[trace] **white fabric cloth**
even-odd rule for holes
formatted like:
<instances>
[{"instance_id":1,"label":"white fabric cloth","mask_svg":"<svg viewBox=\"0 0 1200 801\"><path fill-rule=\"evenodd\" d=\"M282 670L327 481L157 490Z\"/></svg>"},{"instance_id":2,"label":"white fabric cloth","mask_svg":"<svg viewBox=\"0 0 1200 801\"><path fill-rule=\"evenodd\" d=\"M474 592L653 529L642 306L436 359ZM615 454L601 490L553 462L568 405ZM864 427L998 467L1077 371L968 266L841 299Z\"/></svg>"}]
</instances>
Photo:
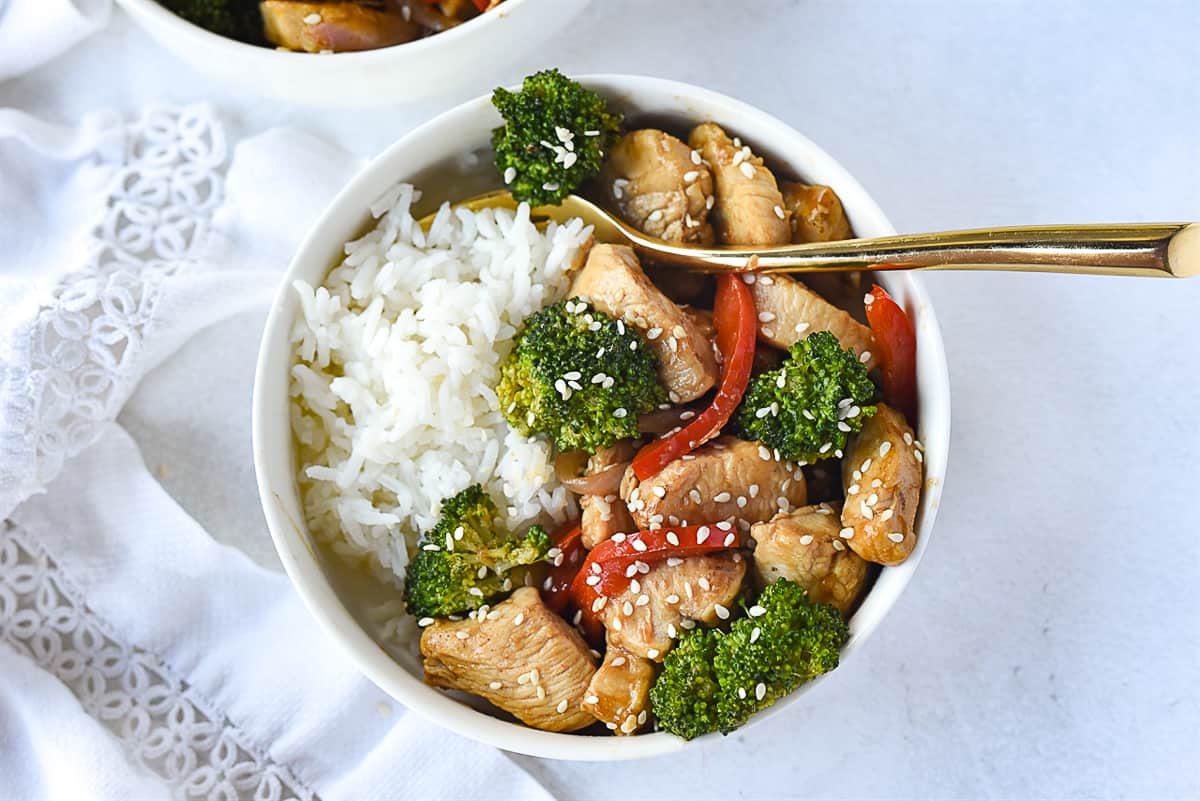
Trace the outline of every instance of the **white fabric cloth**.
<instances>
[{"instance_id":1,"label":"white fabric cloth","mask_svg":"<svg viewBox=\"0 0 1200 801\"><path fill-rule=\"evenodd\" d=\"M129 125L110 114L91 117L73 131L52 127L17 113L0 111L0 251L11 255L0 288L0 520L0 624L0 799L237 798L275 799L452 798L545 799L548 793L500 752L463 740L407 712L368 682L315 626L284 578L217 542L171 500L143 464L134 443L113 420L139 379L201 328L269 299L300 234L362 160L305 135L276 130L239 144L226 178L227 149L222 126L206 107L149 110Z\"/></svg>"},{"instance_id":2,"label":"white fabric cloth","mask_svg":"<svg viewBox=\"0 0 1200 801\"><path fill-rule=\"evenodd\" d=\"M0 0L0 81L16 76L53 58L106 24L111 10L111 0Z\"/></svg>"}]
</instances>

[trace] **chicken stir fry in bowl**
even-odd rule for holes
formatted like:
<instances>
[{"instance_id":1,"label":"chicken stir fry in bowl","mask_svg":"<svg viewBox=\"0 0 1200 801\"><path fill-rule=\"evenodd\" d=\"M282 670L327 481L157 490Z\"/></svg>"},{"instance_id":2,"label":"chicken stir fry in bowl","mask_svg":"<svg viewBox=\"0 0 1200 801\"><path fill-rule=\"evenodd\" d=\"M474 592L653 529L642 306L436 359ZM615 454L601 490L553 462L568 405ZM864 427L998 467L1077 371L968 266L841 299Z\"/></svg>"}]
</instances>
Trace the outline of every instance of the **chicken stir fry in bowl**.
<instances>
[{"instance_id":1,"label":"chicken stir fry in bowl","mask_svg":"<svg viewBox=\"0 0 1200 801\"><path fill-rule=\"evenodd\" d=\"M294 0L159 0L163 6L187 20L214 33L247 43L309 53L325 53L370 50L402 44L452 28L498 6L502 0Z\"/></svg>"},{"instance_id":2,"label":"chicken stir fry in bowl","mask_svg":"<svg viewBox=\"0 0 1200 801\"><path fill-rule=\"evenodd\" d=\"M537 228L535 207L581 191L645 233L675 242L738 245L817 241L853 235L834 187L808 185L774 166L736 133L700 118L687 128L640 127L609 112L605 100L552 70L528 78L520 91L495 94L504 123L492 136L498 174L521 204L516 211L443 208L421 226L408 211L412 187L402 187L375 231L347 247L347 259L320 290L300 286L308 325L298 327L294 429L301 446L309 526L331 530L336 547L397 578L408 612L421 628L420 651L428 684L477 696L526 725L547 731L632 734L661 729L686 738L734 729L799 686L836 667L852 616L882 567L900 564L913 552L924 456L916 430L915 335L905 312L878 286L864 296L858 275L818 282L773 275L688 275L663 271L620 244L594 242L583 225ZM424 443L416 463L458 446L464 431L432 436L424 429L363 431L358 425L399 393L421 394L403 381L368 383L372 368L399 330L378 328L408 275L423 293L420 308L397 307L394 324L405 332L449 321L443 353L415 347L402 351L431 386L469 380L479 404L462 417L467 435L480 431L478 465L465 456L432 475L431 463L375 466L371 447L394 455L408 436ZM359 310L353 326L322 340L331 310ZM372 360L338 360L350 336L360 336ZM359 498L339 494L366 470L375 476ZM520 271L493 273L516 241ZM441 405L465 403L459 391L435 395ZM431 486L452 489L421 505ZM420 274L432 253L440 273ZM507 308L486 325L476 318Z\"/></svg>"}]
</instances>

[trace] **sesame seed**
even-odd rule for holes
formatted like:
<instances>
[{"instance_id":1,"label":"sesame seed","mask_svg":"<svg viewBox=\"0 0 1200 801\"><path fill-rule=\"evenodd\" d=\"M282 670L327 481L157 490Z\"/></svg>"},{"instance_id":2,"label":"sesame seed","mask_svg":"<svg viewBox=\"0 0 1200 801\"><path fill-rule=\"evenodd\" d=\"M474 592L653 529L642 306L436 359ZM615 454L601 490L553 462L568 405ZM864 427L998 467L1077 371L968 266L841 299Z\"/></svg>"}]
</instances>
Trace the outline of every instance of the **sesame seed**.
<instances>
[{"instance_id":1,"label":"sesame seed","mask_svg":"<svg viewBox=\"0 0 1200 801\"><path fill-rule=\"evenodd\" d=\"M667 596L665 600L667 604L677 604L680 600L679 596L673 593Z\"/></svg>"},{"instance_id":2,"label":"sesame seed","mask_svg":"<svg viewBox=\"0 0 1200 801\"><path fill-rule=\"evenodd\" d=\"M770 407L761 407L755 411L755 415L756 419L761 419L765 417L770 414Z\"/></svg>"},{"instance_id":3,"label":"sesame seed","mask_svg":"<svg viewBox=\"0 0 1200 801\"><path fill-rule=\"evenodd\" d=\"M760 489L758 484L751 484L748 489L749 495L752 498L756 498L759 493L759 489Z\"/></svg>"},{"instance_id":4,"label":"sesame seed","mask_svg":"<svg viewBox=\"0 0 1200 801\"><path fill-rule=\"evenodd\" d=\"M467 591L472 595L478 597L483 597L483 593L481 589L477 587L472 587Z\"/></svg>"},{"instance_id":5,"label":"sesame seed","mask_svg":"<svg viewBox=\"0 0 1200 801\"><path fill-rule=\"evenodd\" d=\"M630 343L630 350L632 351L636 351L637 347L637 343L638 342L634 341Z\"/></svg>"},{"instance_id":6,"label":"sesame seed","mask_svg":"<svg viewBox=\"0 0 1200 801\"><path fill-rule=\"evenodd\" d=\"M611 622L611 626L612 630L617 631L622 631L623 625L620 618L616 616Z\"/></svg>"},{"instance_id":7,"label":"sesame seed","mask_svg":"<svg viewBox=\"0 0 1200 801\"><path fill-rule=\"evenodd\" d=\"M761 631L760 627L756 626L751 631L750 639L750 643L753 644L758 640L761 635Z\"/></svg>"},{"instance_id":8,"label":"sesame seed","mask_svg":"<svg viewBox=\"0 0 1200 801\"><path fill-rule=\"evenodd\" d=\"M874 295L870 293L865 293L863 301L865 306L869 306L873 303L875 299Z\"/></svg>"},{"instance_id":9,"label":"sesame seed","mask_svg":"<svg viewBox=\"0 0 1200 801\"><path fill-rule=\"evenodd\" d=\"M913 438L911 434L907 431L902 433L903 439L906 445L912 446L913 442Z\"/></svg>"},{"instance_id":10,"label":"sesame seed","mask_svg":"<svg viewBox=\"0 0 1200 801\"><path fill-rule=\"evenodd\" d=\"M546 692L545 688L541 686L537 686L536 695L539 700L543 700L546 696Z\"/></svg>"},{"instance_id":11,"label":"sesame seed","mask_svg":"<svg viewBox=\"0 0 1200 801\"><path fill-rule=\"evenodd\" d=\"M686 183L691 183L695 181L699 176L699 172L695 170L691 170L683 174L683 181Z\"/></svg>"},{"instance_id":12,"label":"sesame seed","mask_svg":"<svg viewBox=\"0 0 1200 801\"><path fill-rule=\"evenodd\" d=\"M867 458L860 467L860 470L864 473L869 469L873 459Z\"/></svg>"},{"instance_id":13,"label":"sesame seed","mask_svg":"<svg viewBox=\"0 0 1200 801\"><path fill-rule=\"evenodd\" d=\"M730 501L732 497L731 493L727 491L722 491L713 497L714 502L720 503L724 503Z\"/></svg>"},{"instance_id":14,"label":"sesame seed","mask_svg":"<svg viewBox=\"0 0 1200 801\"><path fill-rule=\"evenodd\" d=\"M841 551L845 550L845 547L841 541L842 540L833 540L831 544L835 551Z\"/></svg>"},{"instance_id":15,"label":"sesame seed","mask_svg":"<svg viewBox=\"0 0 1200 801\"><path fill-rule=\"evenodd\" d=\"M657 497L661 499L666 497L666 491L664 487L656 485L652 487L652 493Z\"/></svg>"},{"instance_id":16,"label":"sesame seed","mask_svg":"<svg viewBox=\"0 0 1200 801\"><path fill-rule=\"evenodd\" d=\"M760 605L756 604L749 608L748 613L750 617L760 617L766 613L766 609Z\"/></svg>"},{"instance_id":17,"label":"sesame seed","mask_svg":"<svg viewBox=\"0 0 1200 801\"><path fill-rule=\"evenodd\" d=\"M630 733L636 728L636 722L635 717L631 715L632 716L627 717L620 727L623 732Z\"/></svg>"},{"instance_id":18,"label":"sesame seed","mask_svg":"<svg viewBox=\"0 0 1200 801\"><path fill-rule=\"evenodd\" d=\"M685 619L680 622L681 627L686 630L691 630L695 628L696 624L694 620L689 619Z\"/></svg>"},{"instance_id":19,"label":"sesame seed","mask_svg":"<svg viewBox=\"0 0 1200 801\"><path fill-rule=\"evenodd\" d=\"M738 496L736 499L736 503L739 508L745 508L748 502L747 498L744 496Z\"/></svg>"},{"instance_id":20,"label":"sesame seed","mask_svg":"<svg viewBox=\"0 0 1200 801\"><path fill-rule=\"evenodd\" d=\"M667 567L676 567L682 564L683 560L677 557L669 557L667 560Z\"/></svg>"},{"instance_id":21,"label":"sesame seed","mask_svg":"<svg viewBox=\"0 0 1200 801\"><path fill-rule=\"evenodd\" d=\"M623 666L626 662L626 658L623 656L619 656L614 658L610 664L614 667L619 667Z\"/></svg>"},{"instance_id":22,"label":"sesame seed","mask_svg":"<svg viewBox=\"0 0 1200 801\"><path fill-rule=\"evenodd\" d=\"M923 462L923 456L922 452L918 450L914 450L913 453L914 456L919 463Z\"/></svg>"},{"instance_id":23,"label":"sesame seed","mask_svg":"<svg viewBox=\"0 0 1200 801\"><path fill-rule=\"evenodd\" d=\"M622 532L618 532L611 537L613 541L618 543L623 542L627 538L626 534ZM637 490L635 488L633 497L636 497ZM600 572L598 569L596 572Z\"/></svg>"},{"instance_id":24,"label":"sesame seed","mask_svg":"<svg viewBox=\"0 0 1200 801\"><path fill-rule=\"evenodd\" d=\"M711 589L711 585L707 577L702 576L697 580L697 584L703 589L707 591Z\"/></svg>"},{"instance_id":25,"label":"sesame seed","mask_svg":"<svg viewBox=\"0 0 1200 801\"><path fill-rule=\"evenodd\" d=\"M542 589L547 591L551 588L553 581L552 577L547 576L542 585Z\"/></svg>"},{"instance_id":26,"label":"sesame seed","mask_svg":"<svg viewBox=\"0 0 1200 801\"><path fill-rule=\"evenodd\" d=\"M489 683L489 688L493 690L498 690L502 688L502 683L498 681L493 681Z\"/></svg>"},{"instance_id":27,"label":"sesame seed","mask_svg":"<svg viewBox=\"0 0 1200 801\"><path fill-rule=\"evenodd\" d=\"M599 698L595 695L590 695L585 697L584 702L590 705L594 705L599 703Z\"/></svg>"},{"instance_id":28,"label":"sesame seed","mask_svg":"<svg viewBox=\"0 0 1200 801\"><path fill-rule=\"evenodd\" d=\"M745 699L747 694L745 688L739 687L737 692L740 699Z\"/></svg>"},{"instance_id":29,"label":"sesame seed","mask_svg":"<svg viewBox=\"0 0 1200 801\"><path fill-rule=\"evenodd\" d=\"M832 442L828 442L823 444L819 450L819 453L825 453L829 451L832 447Z\"/></svg>"},{"instance_id":30,"label":"sesame seed","mask_svg":"<svg viewBox=\"0 0 1200 801\"><path fill-rule=\"evenodd\" d=\"M568 702L566 699L562 699L556 707L556 711L561 714L565 712L568 706Z\"/></svg>"},{"instance_id":31,"label":"sesame seed","mask_svg":"<svg viewBox=\"0 0 1200 801\"><path fill-rule=\"evenodd\" d=\"M837 427L839 431L845 432L849 432L853 429L846 423L842 421L837 421Z\"/></svg>"},{"instance_id":32,"label":"sesame seed","mask_svg":"<svg viewBox=\"0 0 1200 801\"><path fill-rule=\"evenodd\" d=\"M773 338L775 335L774 329L764 326L762 329L763 336L769 338Z\"/></svg>"},{"instance_id":33,"label":"sesame seed","mask_svg":"<svg viewBox=\"0 0 1200 801\"><path fill-rule=\"evenodd\" d=\"M883 511L880 516L880 519L883 523L892 518L894 514L894 510L889 508Z\"/></svg>"},{"instance_id":34,"label":"sesame seed","mask_svg":"<svg viewBox=\"0 0 1200 801\"><path fill-rule=\"evenodd\" d=\"M720 521L715 524L716 528L723 531L729 531L733 528L732 524L728 521Z\"/></svg>"},{"instance_id":35,"label":"sesame seed","mask_svg":"<svg viewBox=\"0 0 1200 801\"><path fill-rule=\"evenodd\" d=\"M708 196L705 202L706 210L711 210L715 203L715 196Z\"/></svg>"},{"instance_id":36,"label":"sesame seed","mask_svg":"<svg viewBox=\"0 0 1200 801\"><path fill-rule=\"evenodd\" d=\"M605 606L608 600L607 596L600 596L594 600L591 607L593 613L598 612Z\"/></svg>"},{"instance_id":37,"label":"sesame seed","mask_svg":"<svg viewBox=\"0 0 1200 801\"><path fill-rule=\"evenodd\" d=\"M529 682L529 678L528 674L521 674L518 678L518 684L521 685L527 684Z\"/></svg>"},{"instance_id":38,"label":"sesame seed","mask_svg":"<svg viewBox=\"0 0 1200 801\"><path fill-rule=\"evenodd\" d=\"M867 505L872 506L876 505L878 501L878 493L871 493L868 497L865 502Z\"/></svg>"},{"instance_id":39,"label":"sesame seed","mask_svg":"<svg viewBox=\"0 0 1200 801\"><path fill-rule=\"evenodd\" d=\"M469 636L468 632L464 630L459 630L461 631L457 631L455 636L460 640L466 640Z\"/></svg>"},{"instance_id":40,"label":"sesame seed","mask_svg":"<svg viewBox=\"0 0 1200 801\"><path fill-rule=\"evenodd\" d=\"M800 537L799 542L802 545L808 545L812 543L814 539L812 535L806 534Z\"/></svg>"},{"instance_id":41,"label":"sesame seed","mask_svg":"<svg viewBox=\"0 0 1200 801\"><path fill-rule=\"evenodd\" d=\"M725 620L730 617L730 612L726 607L720 604L714 604L714 610L719 619Z\"/></svg>"},{"instance_id":42,"label":"sesame seed","mask_svg":"<svg viewBox=\"0 0 1200 801\"><path fill-rule=\"evenodd\" d=\"M839 533L839 536L845 539L851 539L854 535L854 531L853 527L848 526L841 529Z\"/></svg>"},{"instance_id":43,"label":"sesame seed","mask_svg":"<svg viewBox=\"0 0 1200 801\"><path fill-rule=\"evenodd\" d=\"M667 627L667 631L668 637L673 639L678 636L678 632L674 624L668 623Z\"/></svg>"},{"instance_id":44,"label":"sesame seed","mask_svg":"<svg viewBox=\"0 0 1200 801\"><path fill-rule=\"evenodd\" d=\"M515 168L510 166L505 171L503 177L505 184L511 184L518 174Z\"/></svg>"},{"instance_id":45,"label":"sesame seed","mask_svg":"<svg viewBox=\"0 0 1200 801\"><path fill-rule=\"evenodd\" d=\"M543 184L542 189L548 192L556 192L559 188L559 184L552 182L548 182Z\"/></svg>"},{"instance_id":46,"label":"sesame seed","mask_svg":"<svg viewBox=\"0 0 1200 801\"><path fill-rule=\"evenodd\" d=\"M685 582L684 587L685 591L685 595L690 599L694 598L692 586L690 582Z\"/></svg>"},{"instance_id":47,"label":"sesame seed","mask_svg":"<svg viewBox=\"0 0 1200 801\"><path fill-rule=\"evenodd\" d=\"M437 544L430 543L423 546L421 550L435 552L442 550Z\"/></svg>"},{"instance_id":48,"label":"sesame seed","mask_svg":"<svg viewBox=\"0 0 1200 801\"><path fill-rule=\"evenodd\" d=\"M776 315L774 313L767 311L763 311L758 314L758 319L762 322L770 322L776 319Z\"/></svg>"},{"instance_id":49,"label":"sesame seed","mask_svg":"<svg viewBox=\"0 0 1200 801\"><path fill-rule=\"evenodd\" d=\"M633 547L636 551L643 552L647 550L647 546L642 540L641 538L630 540Z\"/></svg>"},{"instance_id":50,"label":"sesame seed","mask_svg":"<svg viewBox=\"0 0 1200 801\"><path fill-rule=\"evenodd\" d=\"M622 407L617 409L613 413L613 417L620 419L626 417L628 413L625 408Z\"/></svg>"},{"instance_id":51,"label":"sesame seed","mask_svg":"<svg viewBox=\"0 0 1200 801\"><path fill-rule=\"evenodd\" d=\"M802 409L802 416L811 421L815 421L815 417L811 411L807 409Z\"/></svg>"},{"instance_id":52,"label":"sesame seed","mask_svg":"<svg viewBox=\"0 0 1200 801\"><path fill-rule=\"evenodd\" d=\"M322 16L317 13L311 13L302 18L303 22L308 25L314 25L319 24L322 20Z\"/></svg>"},{"instance_id":53,"label":"sesame seed","mask_svg":"<svg viewBox=\"0 0 1200 801\"><path fill-rule=\"evenodd\" d=\"M426 627L435 623L434 618L430 617L422 617L418 622L418 627Z\"/></svg>"},{"instance_id":54,"label":"sesame seed","mask_svg":"<svg viewBox=\"0 0 1200 801\"><path fill-rule=\"evenodd\" d=\"M892 443L886 440L880 444L879 449L879 456L882 458L888 454L892 447Z\"/></svg>"},{"instance_id":55,"label":"sesame seed","mask_svg":"<svg viewBox=\"0 0 1200 801\"><path fill-rule=\"evenodd\" d=\"M766 692L766 688L764 683L760 682L756 685L755 692L756 699L760 701L764 699Z\"/></svg>"},{"instance_id":56,"label":"sesame seed","mask_svg":"<svg viewBox=\"0 0 1200 801\"><path fill-rule=\"evenodd\" d=\"M622 611L625 616L629 616L633 614L634 609L633 605L629 601L625 601L622 607Z\"/></svg>"},{"instance_id":57,"label":"sesame seed","mask_svg":"<svg viewBox=\"0 0 1200 801\"><path fill-rule=\"evenodd\" d=\"M892 532L887 535L890 540L895 543L901 543L904 539L904 535L900 532Z\"/></svg>"},{"instance_id":58,"label":"sesame seed","mask_svg":"<svg viewBox=\"0 0 1200 801\"><path fill-rule=\"evenodd\" d=\"M620 335L624 336L626 332L625 328L625 324L623 320L617 319L616 326Z\"/></svg>"},{"instance_id":59,"label":"sesame seed","mask_svg":"<svg viewBox=\"0 0 1200 801\"><path fill-rule=\"evenodd\" d=\"M635 606L639 607L648 605L650 601L649 596L645 594L640 594L636 602Z\"/></svg>"},{"instance_id":60,"label":"sesame seed","mask_svg":"<svg viewBox=\"0 0 1200 801\"><path fill-rule=\"evenodd\" d=\"M708 538L710 534L710 530L708 526L701 526L697 531L696 538L697 544L703 544Z\"/></svg>"},{"instance_id":61,"label":"sesame seed","mask_svg":"<svg viewBox=\"0 0 1200 801\"><path fill-rule=\"evenodd\" d=\"M736 540L736 535L731 532L726 537L723 543L725 547L730 547Z\"/></svg>"},{"instance_id":62,"label":"sesame seed","mask_svg":"<svg viewBox=\"0 0 1200 801\"><path fill-rule=\"evenodd\" d=\"M751 179L755 178L756 171L754 165L749 162L744 161L739 165L739 169L746 178Z\"/></svg>"},{"instance_id":63,"label":"sesame seed","mask_svg":"<svg viewBox=\"0 0 1200 801\"><path fill-rule=\"evenodd\" d=\"M859 357L859 362L865 363L869 361L871 357L871 351L863 351Z\"/></svg>"},{"instance_id":64,"label":"sesame seed","mask_svg":"<svg viewBox=\"0 0 1200 801\"><path fill-rule=\"evenodd\" d=\"M524 613L520 612L514 617L513 622L514 625L520 625L524 622L525 618Z\"/></svg>"},{"instance_id":65,"label":"sesame seed","mask_svg":"<svg viewBox=\"0 0 1200 801\"><path fill-rule=\"evenodd\" d=\"M785 219L785 214L784 210L781 206L777 205L773 207L774 214L781 220Z\"/></svg>"},{"instance_id":66,"label":"sesame seed","mask_svg":"<svg viewBox=\"0 0 1200 801\"><path fill-rule=\"evenodd\" d=\"M660 653L659 649L652 648L648 648L646 654L647 652L647 658L654 659L658 657Z\"/></svg>"},{"instance_id":67,"label":"sesame seed","mask_svg":"<svg viewBox=\"0 0 1200 801\"><path fill-rule=\"evenodd\" d=\"M690 155L692 163L699 165L702 163L702 158L700 152L697 150L693 149Z\"/></svg>"},{"instance_id":68,"label":"sesame seed","mask_svg":"<svg viewBox=\"0 0 1200 801\"><path fill-rule=\"evenodd\" d=\"M863 516L869 520L873 519L874 515L873 511L864 501L860 506L860 510Z\"/></svg>"}]
</instances>

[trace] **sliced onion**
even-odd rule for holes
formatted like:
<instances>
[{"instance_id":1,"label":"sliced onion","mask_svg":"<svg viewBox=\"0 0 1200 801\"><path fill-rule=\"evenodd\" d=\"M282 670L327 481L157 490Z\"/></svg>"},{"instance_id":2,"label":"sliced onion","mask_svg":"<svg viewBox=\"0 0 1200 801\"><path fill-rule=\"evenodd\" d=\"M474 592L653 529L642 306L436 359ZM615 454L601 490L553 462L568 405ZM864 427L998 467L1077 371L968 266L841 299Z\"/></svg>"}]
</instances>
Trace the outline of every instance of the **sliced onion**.
<instances>
[{"instance_id":1,"label":"sliced onion","mask_svg":"<svg viewBox=\"0 0 1200 801\"><path fill-rule=\"evenodd\" d=\"M618 462L595 473L580 477L560 479L562 483L566 488L579 495L598 495L603 496L615 494L619 491L620 485L625 472L630 462Z\"/></svg>"}]
</instances>

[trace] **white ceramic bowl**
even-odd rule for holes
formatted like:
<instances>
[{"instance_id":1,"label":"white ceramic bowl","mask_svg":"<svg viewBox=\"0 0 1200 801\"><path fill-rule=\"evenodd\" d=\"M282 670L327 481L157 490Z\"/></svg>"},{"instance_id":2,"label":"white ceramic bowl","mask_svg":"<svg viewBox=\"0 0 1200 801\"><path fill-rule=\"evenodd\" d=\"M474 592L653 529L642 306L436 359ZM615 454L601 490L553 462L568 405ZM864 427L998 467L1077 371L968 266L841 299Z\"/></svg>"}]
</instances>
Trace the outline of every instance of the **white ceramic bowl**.
<instances>
[{"instance_id":1,"label":"white ceramic bowl","mask_svg":"<svg viewBox=\"0 0 1200 801\"><path fill-rule=\"evenodd\" d=\"M293 359L288 335L299 307L290 284L298 278L317 285L342 255L342 245L372 226L368 206L397 180L413 181L426 192L426 206L499 186L488 156L488 134L499 121L486 96L452 109L407 135L380 155L337 196L300 248L288 270L266 324L258 363L253 406L254 455L263 509L282 562L309 609L368 677L399 701L456 733L506 749L536 756L576 760L620 760L673 752L688 746L684 740L662 732L627 738L548 733L496 718L422 683L419 663L377 638L365 606L388 596L386 589L364 598L362 575L349 576L338 560L317 547L306 530L297 491L295 451L289 428L288 371ZM647 118L683 127L687 122L714 120L752 144L771 164L786 165L797 178L833 186L841 197L855 231L862 236L888 235L894 229L863 188L832 158L784 123L750 106L707 90L669 81L636 76L604 75L580 79L635 121ZM950 427L950 398L947 368L939 328L923 287L912 274L882 274L879 280L914 319L918 340L918 375L921 404L918 430L926 449L926 487L919 510L917 548L904 565L884 569L850 622L851 636L842 653L843 664L853 659L910 581L930 543L946 467ZM813 691L834 672L803 687L750 721L749 726L794 704L822 703L822 693Z\"/></svg>"},{"instance_id":2,"label":"white ceramic bowl","mask_svg":"<svg viewBox=\"0 0 1200 801\"><path fill-rule=\"evenodd\" d=\"M308 105L338 107L386 106L443 93L476 77L489 74L554 35L588 4L589 0L507 0L502 6L448 31L405 44L370 51L328 54L285 52L244 43L214 34L190 23L151 0L117 0L134 20L169 50L202 71L261 94Z\"/></svg>"}]
</instances>

